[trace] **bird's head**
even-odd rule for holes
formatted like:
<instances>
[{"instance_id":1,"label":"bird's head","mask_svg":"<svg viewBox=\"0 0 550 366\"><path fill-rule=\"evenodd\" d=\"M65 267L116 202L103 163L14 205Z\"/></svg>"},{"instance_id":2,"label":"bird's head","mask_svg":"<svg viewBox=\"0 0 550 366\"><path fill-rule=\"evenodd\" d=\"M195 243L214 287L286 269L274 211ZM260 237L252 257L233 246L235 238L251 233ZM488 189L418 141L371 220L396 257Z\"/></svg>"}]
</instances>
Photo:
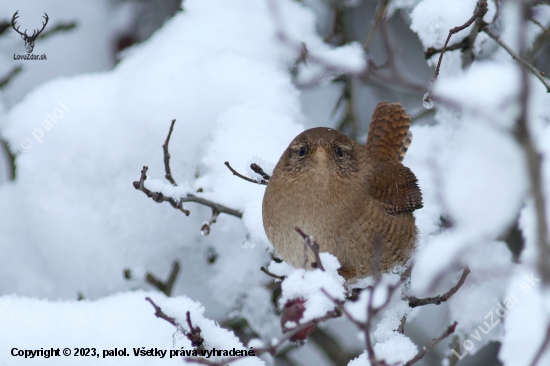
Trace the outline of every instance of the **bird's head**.
<instances>
[{"instance_id":1,"label":"bird's head","mask_svg":"<svg viewBox=\"0 0 550 366\"><path fill-rule=\"evenodd\" d=\"M290 144L283 154L277 167L282 170L287 174L293 177L297 177L303 174L313 174L323 176L329 175L332 177L347 177L359 171L358 155L362 152L363 147L356 142L345 135L333 129L321 127L306 130L297 136Z\"/></svg>"}]
</instances>

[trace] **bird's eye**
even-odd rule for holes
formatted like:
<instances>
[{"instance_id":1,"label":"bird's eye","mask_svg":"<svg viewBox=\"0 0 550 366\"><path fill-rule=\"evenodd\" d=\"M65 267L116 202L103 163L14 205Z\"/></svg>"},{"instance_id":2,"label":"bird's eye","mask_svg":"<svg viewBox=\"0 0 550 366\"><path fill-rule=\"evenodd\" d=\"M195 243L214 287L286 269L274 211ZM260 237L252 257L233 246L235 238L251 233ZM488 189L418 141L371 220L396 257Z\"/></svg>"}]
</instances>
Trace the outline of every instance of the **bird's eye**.
<instances>
[{"instance_id":1,"label":"bird's eye","mask_svg":"<svg viewBox=\"0 0 550 366\"><path fill-rule=\"evenodd\" d=\"M336 150L336 152L338 156L338 157L342 158L344 155L344 153L341 147L338 147Z\"/></svg>"},{"instance_id":2,"label":"bird's eye","mask_svg":"<svg viewBox=\"0 0 550 366\"><path fill-rule=\"evenodd\" d=\"M301 146L298 153L299 157L304 157L306 155L307 151L306 147L302 146L302 148Z\"/></svg>"}]
</instances>

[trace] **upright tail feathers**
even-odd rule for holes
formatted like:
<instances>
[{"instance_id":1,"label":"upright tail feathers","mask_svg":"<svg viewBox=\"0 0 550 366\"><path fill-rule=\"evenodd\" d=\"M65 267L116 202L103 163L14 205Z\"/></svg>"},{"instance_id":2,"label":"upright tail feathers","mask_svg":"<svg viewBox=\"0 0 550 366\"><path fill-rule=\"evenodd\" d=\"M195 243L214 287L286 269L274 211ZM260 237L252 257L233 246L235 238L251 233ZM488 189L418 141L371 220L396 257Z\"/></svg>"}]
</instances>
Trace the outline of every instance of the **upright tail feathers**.
<instances>
[{"instance_id":1,"label":"upright tail feathers","mask_svg":"<svg viewBox=\"0 0 550 366\"><path fill-rule=\"evenodd\" d=\"M412 134L409 130L410 124L410 117L400 103L394 103L390 104L384 100L378 104L373 113L370 125L366 144L366 148L374 153L381 158L394 159L401 162L403 159L412 141Z\"/></svg>"}]
</instances>

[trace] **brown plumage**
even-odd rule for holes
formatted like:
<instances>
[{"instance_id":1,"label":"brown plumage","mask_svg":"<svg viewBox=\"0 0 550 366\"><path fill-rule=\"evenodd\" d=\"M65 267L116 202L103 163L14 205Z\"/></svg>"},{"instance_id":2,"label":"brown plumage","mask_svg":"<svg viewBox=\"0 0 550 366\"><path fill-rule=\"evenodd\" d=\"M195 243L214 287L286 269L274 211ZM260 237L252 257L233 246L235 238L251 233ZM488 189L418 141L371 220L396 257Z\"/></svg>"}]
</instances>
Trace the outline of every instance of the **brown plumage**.
<instances>
[{"instance_id":1,"label":"brown plumage","mask_svg":"<svg viewBox=\"0 0 550 366\"><path fill-rule=\"evenodd\" d=\"M415 245L417 232L412 211L422 207L422 197L415 175L401 163L411 140L409 117L400 104L381 102L376 108L370 125L367 143L364 147L336 130L325 128L315 128L304 131L292 141L279 160L268 183L263 202L263 220L266 233L278 254L291 265L297 268L302 266L304 261L303 240L293 227L299 227L319 243L321 252L330 252L338 258L341 264L341 272L347 280L370 275L375 271L385 272L407 261ZM314 260L310 252L309 264ZM375 243L380 247L379 254L377 249Z\"/></svg>"}]
</instances>

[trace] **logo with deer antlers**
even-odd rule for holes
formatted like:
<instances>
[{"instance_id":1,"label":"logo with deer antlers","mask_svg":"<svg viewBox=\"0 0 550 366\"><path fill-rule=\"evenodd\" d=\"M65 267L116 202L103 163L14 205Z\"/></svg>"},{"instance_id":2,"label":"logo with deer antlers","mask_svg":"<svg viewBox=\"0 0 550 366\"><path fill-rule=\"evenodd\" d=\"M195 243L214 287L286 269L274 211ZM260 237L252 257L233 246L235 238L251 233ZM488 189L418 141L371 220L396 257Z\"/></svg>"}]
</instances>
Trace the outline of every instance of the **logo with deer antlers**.
<instances>
[{"instance_id":1,"label":"logo with deer antlers","mask_svg":"<svg viewBox=\"0 0 550 366\"><path fill-rule=\"evenodd\" d=\"M23 33L19 31L19 25L17 29L15 24L18 17L18 10L17 12L13 15L12 22L12 26L16 32L20 34L22 38L25 42L25 47L28 54L32 53L37 38L42 32L46 26L48 22L49 18L46 12L44 17L46 21L42 23L43 25L42 29L38 30L36 29L31 36L27 35L27 30Z\"/></svg>"}]
</instances>

